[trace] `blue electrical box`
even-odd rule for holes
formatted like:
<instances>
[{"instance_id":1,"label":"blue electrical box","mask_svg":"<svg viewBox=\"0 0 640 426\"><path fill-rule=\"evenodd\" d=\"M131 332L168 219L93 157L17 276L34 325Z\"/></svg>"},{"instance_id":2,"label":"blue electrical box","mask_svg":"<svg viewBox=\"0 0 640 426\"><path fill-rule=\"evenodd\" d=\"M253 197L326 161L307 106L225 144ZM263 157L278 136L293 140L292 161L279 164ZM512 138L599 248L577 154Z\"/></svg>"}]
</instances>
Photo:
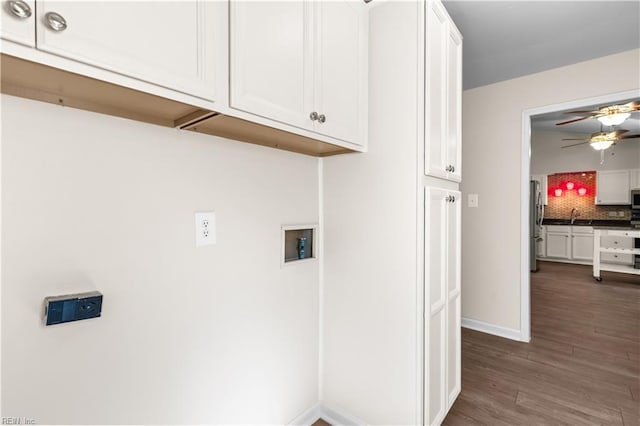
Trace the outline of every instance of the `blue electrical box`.
<instances>
[{"instance_id":1,"label":"blue electrical box","mask_svg":"<svg viewBox=\"0 0 640 426\"><path fill-rule=\"evenodd\" d=\"M44 300L45 306L44 317L46 326L85 319L100 317L102 304L103 295L97 291L82 293L69 295L48 297Z\"/></svg>"}]
</instances>

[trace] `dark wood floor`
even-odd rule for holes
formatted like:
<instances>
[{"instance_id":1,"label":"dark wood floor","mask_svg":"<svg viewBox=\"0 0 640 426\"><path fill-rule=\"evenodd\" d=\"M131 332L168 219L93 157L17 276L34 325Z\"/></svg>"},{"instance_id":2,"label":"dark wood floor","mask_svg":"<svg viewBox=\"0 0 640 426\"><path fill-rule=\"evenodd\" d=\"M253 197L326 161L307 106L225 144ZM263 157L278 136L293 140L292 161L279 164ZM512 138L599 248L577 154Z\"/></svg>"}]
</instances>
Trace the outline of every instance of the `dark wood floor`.
<instances>
[{"instance_id":1,"label":"dark wood floor","mask_svg":"<svg viewBox=\"0 0 640 426\"><path fill-rule=\"evenodd\" d=\"M445 420L444 425L463 425L476 424L497 425L566 424L570 425L597 424L635 426L640 425L640 276L603 273L603 282L597 283L591 276L592 268L587 266L540 262L540 271L531 275L532 339L529 345L470 330L462 329L462 392Z\"/></svg>"}]
</instances>

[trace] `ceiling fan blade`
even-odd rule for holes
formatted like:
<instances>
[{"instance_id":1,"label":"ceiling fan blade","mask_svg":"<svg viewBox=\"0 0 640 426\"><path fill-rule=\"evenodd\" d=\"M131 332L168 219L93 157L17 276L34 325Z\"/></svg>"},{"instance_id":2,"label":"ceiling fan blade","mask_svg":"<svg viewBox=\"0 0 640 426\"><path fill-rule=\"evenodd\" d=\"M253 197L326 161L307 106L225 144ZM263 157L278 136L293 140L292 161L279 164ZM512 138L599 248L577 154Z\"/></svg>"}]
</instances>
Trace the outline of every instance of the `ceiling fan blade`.
<instances>
[{"instance_id":1,"label":"ceiling fan blade","mask_svg":"<svg viewBox=\"0 0 640 426\"><path fill-rule=\"evenodd\" d=\"M583 110L579 110L577 111L567 111L562 113L565 114L577 114L575 115L584 114L594 114L599 112L600 111Z\"/></svg>"},{"instance_id":2,"label":"ceiling fan blade","mask_svg":"<svg viewBox=\"0 0 640 426\"><path fill-rule=\"evenodd\" d=\"M630 135L624 135L617 138L618 140L631 139L636 138L640 138L640 134L634 134Z\"/></svg>"},{"instance_id":3,"label":"ceiling fan blade","mask_svg":"<svg viewBox=\"0 0 640 426\"><path fill-rule=\"evenodd\" d=\"M575 122L581 121L586 119L593 118L590 116L586 116L580 118L566 121L558 123L556 123L556 126L563 125Z\"/></svg>"},{"instance_id":4,"label":"ceiling fan blade","mask_svg":"<svg viewBox=\"0 0 640 426\"><path fill-rule=\"evenodd\" d=\"M563 138L562 141L578 141L589 142L590 140L591 139L577 138Z\"/></svg>"},{"instance_id":5,"label":"ceiling fan blade","mask_svg":"<svg viewBox=\"0 0 640 426\"><path fill-rule=\"evenodd\" d=\"M629 130L621 129L619 129L608 133L609 135L613 134L616 137L625 133L629 132Z\"/></svg>"},{"instance_id":6,"label":"ceiling fan blade","mask_svg":"<svg viewBox=\"0 0 640 426\"><path fill-rule=\"evenodd\" d=\"M570 147L579 146L579 145L588 144L589 142L590 141L586 141L582 142L574 144L563 146L561 147L562 149Z\"/></svg>"}]
</instances>

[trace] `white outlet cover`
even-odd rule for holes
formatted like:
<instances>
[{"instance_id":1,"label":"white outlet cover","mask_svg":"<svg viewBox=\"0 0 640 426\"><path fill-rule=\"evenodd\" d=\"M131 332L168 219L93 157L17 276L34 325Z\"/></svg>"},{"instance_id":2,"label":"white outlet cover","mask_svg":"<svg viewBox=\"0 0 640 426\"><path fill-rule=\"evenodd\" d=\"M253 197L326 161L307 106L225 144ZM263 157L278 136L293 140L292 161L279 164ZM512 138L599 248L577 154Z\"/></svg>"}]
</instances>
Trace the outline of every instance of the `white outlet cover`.
<instances>
[{"instance_id":1,"label":"white outlet cover","mask_svg":"<svg viewBox=\"0 0 640 426\"><path fill-rule=\"evenodd\" d=\"M477 208L478 206L478 194L468 194L468 207L473 208Z\"/></svg>"},{"instance_id":2,"label":"white outlet cover","mask_svg":"<svg viewBox=\"0 0 640 426\"><path fill-rule=\"evenodd\" d=\"M216 244L216 221L215 212L199 212L195 213L195 245L198 247Z\"/></svg>"}]
</instances>

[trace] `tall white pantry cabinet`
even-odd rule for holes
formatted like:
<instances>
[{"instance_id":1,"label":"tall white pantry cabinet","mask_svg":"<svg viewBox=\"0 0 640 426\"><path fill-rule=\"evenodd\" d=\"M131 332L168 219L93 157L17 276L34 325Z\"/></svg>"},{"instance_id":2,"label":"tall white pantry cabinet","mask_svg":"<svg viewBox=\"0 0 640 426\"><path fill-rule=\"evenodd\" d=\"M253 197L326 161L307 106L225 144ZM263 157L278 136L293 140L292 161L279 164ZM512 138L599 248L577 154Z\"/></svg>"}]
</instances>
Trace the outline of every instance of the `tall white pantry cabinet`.
<instances>
[{"instance_id":1,"label":"tall white pantry cabinet","mask_svg":"<svg viewBox=\"0 0 640 426\"><path fill-rule=\"evenodd\" d=\"M413 120L397 118L397 122L406 125L412 122L417 123L416 143L396 141L398 147L415 150L416 164L415 170L417 221L417 295L420 303L417 345L422 348L421 365L417 372L422 381L418 388L418 422L430 425L441 424L461 390L461 293L460 277L461 195L458 188L461 177L461 93L462 37L440 1L422 0L408 6L406 2L381 3L370 10L370 99L385 98L392 90L417 92L414 105L402 105L403 114L416 114ZM397 55L417 55L417 69L400 73L387 58L397 58L399 63L411 64L410 56ZM383 113L385 107L377 107L372 103L370 121ZM392 29L410 25L415 29L398 34ZM376 135L372 133L370 141L372 152L376 146ZM409 133L397 132L409 138ZM409 46L398 52L401 46Z\"/></svg>"}]
</instances>

